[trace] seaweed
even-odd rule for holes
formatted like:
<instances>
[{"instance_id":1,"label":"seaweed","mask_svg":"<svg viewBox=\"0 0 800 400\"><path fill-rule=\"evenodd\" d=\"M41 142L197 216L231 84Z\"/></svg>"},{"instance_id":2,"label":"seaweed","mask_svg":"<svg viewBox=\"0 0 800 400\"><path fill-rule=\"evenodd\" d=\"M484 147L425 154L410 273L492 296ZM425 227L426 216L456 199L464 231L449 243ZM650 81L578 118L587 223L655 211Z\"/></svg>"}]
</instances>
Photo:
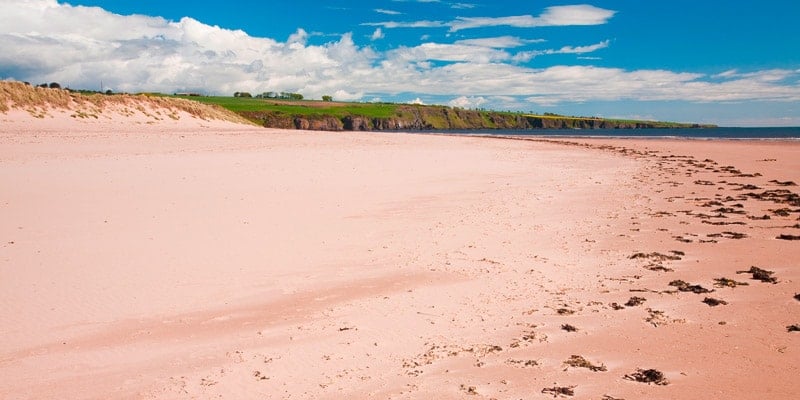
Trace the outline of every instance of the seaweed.
<instances>
[{"instance_id":1,"label":"seaweed","mask_svg":"<svg viewBox=\"0 0 800 400\"><path fill-rule=\"evenodd\" d=\"M506 361L507 364L521 367L525 368L526 367L534 367L539 365L537 360L515 360L511 359Z\"/></svg>"},{"instance_id":2,"label":"seaweed","mask_svg":"<svg viewBox=\"0 0 800 400\"><path fill-rule=\"evenodd\" d=\"M723 214L745 214L745 212L741 210L736 210L735 208L725 207L721 207L723 208L716 209L712 211L717 212Z\"/></svg>"},{"instance_id":3,"label":"seaweed","mask_svg":"<svg viewBox=\"0 0 800 400\"><path fill-rule=\"evenodd\" d=\"M714 286L722 288L723 287L727 287L734 288L737 286L745 286L750 285L746 282L740 282L730 279L723 277L721 278L716 278L715 281Z\"/></svg>"},{"instance_id":4,"label":"seaweed","mask_svg":"<svg viewBox=\"0 0 800 400\"><path fill-rule=\"evenodd\" d=\"M726 231L722 233L726 238L735 239L741 239L749 237L746 234L742 233L727 231Z\"/></svg>"},{"instance_id":5,"label":"seaweed","mask_svg":"<svg viewBox=\"0 0 800 400\"><path fill-rule=\"evenodd\" d=\"M562 330L569 332L575 332L579 329L574 326L569 324L562 324L561 327Z\"/></svg>"},{"instance_id":6,"label":"seaweed","mask_svg":"<svg viewBox=\"0 0 800 400\"><path fill-rule=\"evenodd\" d=\"M551 388L543 388L541 393L548 394L552 394L554 398L561 396L574 396L574 388L577 386L573 386L563 387L555 386Z\"/></svg>"},{"instance_id":7,"label":"seaweed","mask_svg":"<svg viewBox=\"0 0 800 400\"><path fill-rule=\"evenodd\" d=\"M771 183L773 183L779 186L797 186L797 184L795 182L791 181L782 181L774 180L775 179L768 181Z\"/></svg>"},{"instance_id":8,"label":"seaweed","mask_svg":"<svg viewBox=\"0 0 800 400\"><path fill-rule=\"evenodd\" d=\"M642 297L632 296L625 304L625 306L631 307L638 306L642 304L646 301L646 299Z\"/></svg>"},{"instance_id":9,"label":"seaweed","mask_svg":"<svg viewBox=\"0 0 800 400\"><path fill-rule=\"evenodd\" d=\"M607 371L606 365L600 364L599 366L592 363L587 360L583 357L579 355L573 355L563 363L567 365L576 368L586 368L594 372L603 372Z\"/></svg>"},{"instance_id":10,"label":"seaweed","mask_svg":"<svg viewBox=\"0 0 800 400\"><path fill-rule=\"evenodd\" d=\"M469 395L477 395L477 388L474 386L467 386L463 384L461 384L460 387L461 390L466 392Z\"/></svg>"},{"instance_id":11,"label":"seaweed","mask_svg":"<svg viewBox=\"0 0 800 400\"><path fill-rule=\"evenodd\" d=\"M726 301L713 298L709 297L706 297L702 302L712 307L714 307L720 305L725 305L729 304Z\"/></svg>"},{"instance_id":12,"label":"seaweed","mask_svg":"<svg viewBox=\"0 0 800 400\"><path fill-rule=\"evenodd\" d=\"M697 294L709 293L713 291L705 288L700 285L693 285L686 282L682 280L674 280L669 283L669 286L677 287L678 290L682 292L691 292Z\"/></svg>"},{"instance_id":13,"label":"seaweed","mask_svg":"<svg viewBox=\"0 0 800 400\"><path fill-rule=\"evenodd\" d=\"M662 372L655 369L637 369L637 371L632 374L627 374L623 377L624 379L642 383L661 385L668 385L669 383Z\"/></svg>"},{"instance_id":14,"label":"seaweed","mask_svg":"<svg viewBox=\"0 0 800 400\"><path fill-rule=\"evenodd\" d=\"M789 208L779 208L781 209L770 210L773 214L778 216L787 217L791 216L791 213L796 211Z\"/></svg>"},{"instance_id":15,"label":"seaweed","mask_svg":"<svg viewBox=\"0 0 800 400\"><path fill-rule=\"evenodd\" d=\"M782 234L778 236L775 238L782 240L790 240L788 241L800 240L800 235L792 235L786 234Z\"/></svg>"},{"instance_id":16,"label":"seaweed","mask_svg":"<svg viewBox=\"0 0 800 400\"><path fill-rule=\"evenodd\" d=\"M675 271L672 269L664 266L660 264L650 264L646 266L643 268L653 271L670 272Z\"/></svg>"},{"instance_id":17,"label":"seaweed","mask_svg":"<svg viewBox=\"0 0 800 400\"><path fill-rule=\"evenodd\" d=\"M702 223L716 226L737 225L746 225L746 223L739 221L725 222L727 221L710 222L712 221L703 220Z\"/></svg>"},{"instance_id":18,"label":"seaweed","mask_svg":"<svg viewBox=\"0 0 800 400\"><path fill-rule=\"evenodd\" d=\"M636 253L630 256L629 259L637 259L641 258L648 259L653 259L657 261L664 261L669 260L674 261L681 260L680 256L683 253L673 251L673 255L669 255L656 252L648 253Z\"/></svg>"},{"instance_id":19,"label":"seaweed","mask_svg":"<svg viewBox=\"0 0 800 400\"><path fill-rule=\"evenodd\" d=\"M657 327L666 323L669 322L666 316L662 310L656 310L649 308L646 309L649 315L645 320L647 322L651 324L655 327Z\"/></svg>"},{"instance_id":20,"label":"seaweed","mask_svg":"<svg viewBox=\"0 0 800 400\"><path fill-rule=\"evenodd\" d=\"M746 234L742 233L735 232L729 231L724 231L726 232L709 234L708 233L707 237L714 238L741 239L743 239L748 237Z\"/></svg>"},{"instance_id":21,"label":"seaweed","mask_svg":"<svg viewBox=\"0 0 800 400\"><path fill-rule=\"evenodd\" d=\"M774 271L770 271L766 270L753 266L749 270L743 271L737 271L737 274L748 273L752 274L752 279L757 280L768 283L776 284L778 282L777 278L773 277Z\"/></svg>"}]
</instances>

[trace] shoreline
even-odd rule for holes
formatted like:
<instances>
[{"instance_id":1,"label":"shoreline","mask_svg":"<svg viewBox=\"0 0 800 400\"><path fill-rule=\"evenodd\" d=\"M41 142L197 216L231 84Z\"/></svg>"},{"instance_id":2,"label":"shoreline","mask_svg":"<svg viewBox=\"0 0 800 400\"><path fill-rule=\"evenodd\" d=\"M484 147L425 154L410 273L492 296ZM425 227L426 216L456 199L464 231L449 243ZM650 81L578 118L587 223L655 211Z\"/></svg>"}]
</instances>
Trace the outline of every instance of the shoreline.
<instances>
[{"instance_id":1,"label":"shoreline","mask_svg":"<svg viewBox=\"0 0 800 400\"><path fill-rule=\"evenodd\" d=\"M641 129L627 130L611 129L601 130L577 130L583 134L577 134L575 130L542 130L540 134L535 131L508 131L512 132L531 132L529 133L507 134L502 131L482 131L478 132L460 131L452 132L448 131L412 132L422 134L485 137L489 138L498 137L502 138L539 139L615 139L668 140L751 140L755 141L762 140L795 141L800 140L800 127L768 127L764 128L752 127L723 127L719 128L694 129ZM699 136L674 134L668 135L651 135L655 131L668 131L677 132L685 131L693 133L708 131L784 131L791 132L792 137L788 135L778 136L764 136L760 137L754 136ZM593 131L602 131L606 134L591 134ZM621 132L637 132L626 134ZM607 134L612 132L620 134ZM554 132L549 134L546 132Z\"/></svg>"},{"instance_id":2,"label":"shoreline","mask_svg":"<svg viewBox=\"0 0 800 400\"><path fill-rule=\"evenodd\" d=\"M799 334L785 331L788 325L797 324L800 242L776 239L778 235L800 235L795 207L760 193L799 192L787 182L800 183L800 144L793 141L713 141L589 138L486 140L482 137L378 132L310 132L248 128L217 131L213 127L180 136L158 127L116 127L113 133L75 129L68 136L4 131L0 139L0 185L14 189L0 195L5 226L0 229L0 302L5 342L0 349L0 395L12 398L192 398L230 397L403 398L531 398L549 389L570 388L577 398L699 398L787 398L797 391ZM636 369L661 371L669 385L635 382ZM755 266L772 271L777 283L764 283L738 272ZM747 285L717 287L715 279L724 277ZM701 293L680 290L694 284L711 292ZM724 302L713 306L703 302L707 297Z\"/></svg>"}]
</instances>

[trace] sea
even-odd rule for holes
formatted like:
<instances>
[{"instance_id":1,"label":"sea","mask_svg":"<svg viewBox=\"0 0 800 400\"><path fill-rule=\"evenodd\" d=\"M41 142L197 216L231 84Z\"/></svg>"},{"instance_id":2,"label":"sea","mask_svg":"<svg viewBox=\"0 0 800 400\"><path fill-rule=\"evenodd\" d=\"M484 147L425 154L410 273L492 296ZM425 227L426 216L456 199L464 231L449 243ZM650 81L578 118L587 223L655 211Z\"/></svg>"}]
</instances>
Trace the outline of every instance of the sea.
<instances>
[{"instance_id":1,"label":"sea","mask_svg":"<svg viewBox=\"0 0 800 400\"><path fill-rule=\"evenodd\" d=\"M511 130L505 130L435 131L431 133L438 133L489 136L517 136L551 138L555 137L564 138L586 138L590 137L611 138L650 138L654 139L677 138L705 140L718 139L767 140L800 140L800 127L717 127L719 128L683 129L666 128L650 129L589 129L585 130L559 129Z\"/></svg>"}]
</instances>

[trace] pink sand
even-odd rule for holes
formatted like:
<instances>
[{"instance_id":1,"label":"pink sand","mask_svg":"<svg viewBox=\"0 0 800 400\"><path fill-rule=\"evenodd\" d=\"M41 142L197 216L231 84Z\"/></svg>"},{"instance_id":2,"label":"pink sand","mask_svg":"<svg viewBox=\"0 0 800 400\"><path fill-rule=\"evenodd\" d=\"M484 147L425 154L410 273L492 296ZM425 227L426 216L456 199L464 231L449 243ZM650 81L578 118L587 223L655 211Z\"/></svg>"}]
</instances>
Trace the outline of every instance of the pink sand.
<instances>
[{"instance_id":1,"label":"pink sand","mask_svg":"<svg viewBox=\"0 0 800 400\"><path fill-rule=\"evenodd\" d=\"M799 241L777 240L778 234L800 234L797 210L780 217L773 210L788 206L752 199L736 201L747 212L709 220L747 224L711 225L696 215L718 209L702 206L715 197L798 187L778 186L769 180L800 182L800 142L579 140L590 147L551 142L383 133L331 133L271 130L182 118L182 123L150 124L122 120L87 123L61 116L37 121L18 113L0 116L0 366L0 399L356 398L546 398L541 389L574 386L575 398L792 398L799 388L800 333L787 333L786 325L800 324ZM713 160L760 176L748 177L702 169L670 154ZM648 259L630 259L635 253L683 251L682 259L661 262L671 273L647 270ZM623 379L640 368L661 370L670 384L662 386ZM778 284L760 283L736 272L755 266L774 271ZM676 291L667 283L679 279L716 290L708 295ZM571 355L581 355L607 371L564 366ZM724 231L742 232L749 237L701 243ZM736 288L714 288L714 277L750 283ZM643 305L614 310L632 296L647 298ZM713 308L701 302L707 296L728 302ZM759 190L739 190L732 183L758 185ZM619 147L659 153L634 154ZM770 220L748 219L770 213Z\"/></svg>"}]
</instances>

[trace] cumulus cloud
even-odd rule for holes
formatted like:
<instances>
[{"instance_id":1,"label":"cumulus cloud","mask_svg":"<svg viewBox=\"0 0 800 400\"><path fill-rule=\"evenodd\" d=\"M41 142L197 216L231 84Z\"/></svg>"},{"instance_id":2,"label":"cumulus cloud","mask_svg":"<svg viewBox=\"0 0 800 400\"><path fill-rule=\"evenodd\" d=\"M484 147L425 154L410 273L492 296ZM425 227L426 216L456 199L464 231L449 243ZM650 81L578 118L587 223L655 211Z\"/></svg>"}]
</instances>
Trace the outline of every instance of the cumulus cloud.
<instances>
[{"instance_id":1,"label":"cumulus cloud","mask_svg":"<svg viewBox=\"0 0 800 400\"><path fill-rule=\"evenodd\" d=\"M413 100L409 101L408 104L421 105L425 105L425 103L421 100L422 99L418 97Z\"/></svg>"},{"instance_id":2,"label":"cumulus cloud","mask_svg":"<svg viewBox=\"0 0 800 400\"><path fill-rule=\"evenodd\" d=\"M592 66L557 65L546 68L533 68L518 64L520 60L546 54L589 54L609 46L609 41L586 45L511 54L506 50L531 42L514 36L462 40L449 44L430 42L378 52L371 47L357 44L349 33L321 45L310 45L308 32L300 29L284 40L253 37L242 31L210 26L190 18L172 21L157 17L116 15L94 7L73 6L50 0L27 0L23 1L0 1L0 78L12 78L37 83L54 81L76 88L99 88L99 80L118 91L193 91L229 95L236 91L283 91L298 92L311 99L330 94L340 100L396 99L400 96L423 98L471 107L526 109L530 104L549 105L570 102L640 100L715 102L761 101L800 102L800 69L776 69L760 71L723 71L715 75L657 70L630 70ZM561 16L564 10L551 8L538 18L553 23L599 21L598 13L592 20L589 9L582 18Z\"/></svg>"},{"instance_id":3,"label":"cumulus cloud","mask_svg":"<svg viewBox=\"0 0 800 400\"><path fill-rule=\"evenodd\" d=\"M267 38L254 38L239 30L229 30L207 25L190 18L184 18L176 22L157 17L116 15L95 7L76 7L50 0L28 0L23 2L0 2L0 70L6 75L1 78L13 78L35 82L56 81L73 87L90 88L98 87L100 80L119 91L204 91L226 94L241 90L256 91L299 91L313 97L351 87L358 74L370 70L375 54L371 49L357 47L348 33L338 40L319 46L307 45L308 33L300 29L283 42Z\"/></svg>"},{"instance_id":4,"label":"cumulus cloud","mask_svg":"<svg viewBox=\"0 0 800 400\"><path fill-rule=\"evenodd\" d=\"M448 102L449 106L471 109L475 109L479 107L488 103L488 101L485 97L481 96L460 96Z\"/></svg>"}]
</instances>

